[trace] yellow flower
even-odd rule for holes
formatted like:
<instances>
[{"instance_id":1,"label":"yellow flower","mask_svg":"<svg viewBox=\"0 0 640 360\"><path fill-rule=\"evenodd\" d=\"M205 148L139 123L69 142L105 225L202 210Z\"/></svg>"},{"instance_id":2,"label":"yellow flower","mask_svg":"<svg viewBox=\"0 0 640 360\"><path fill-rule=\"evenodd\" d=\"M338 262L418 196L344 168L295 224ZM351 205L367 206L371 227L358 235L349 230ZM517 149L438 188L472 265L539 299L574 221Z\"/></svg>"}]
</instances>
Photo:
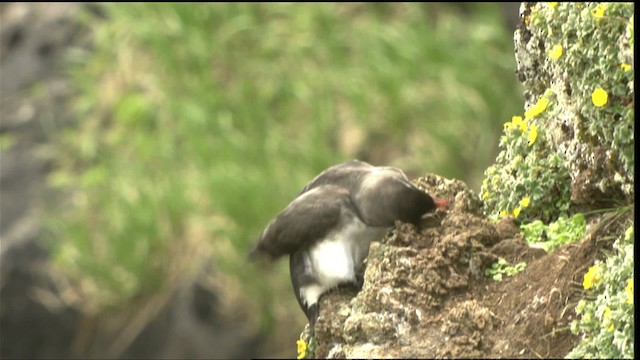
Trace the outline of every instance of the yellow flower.
<instances>
[{"instance_id":1,"label":"yellow flower","mask_svg":"<svg viewBox=\"0 0 640 360\"><path fill-rule=\"evenodd\" d=\"M506 216L507 214L506 210L502 210L501 212L500 210L499 217L501 218Z\"/></svg>"},{"instance_id":2,"label":"yellow flower","mask_svg":"<svg viewBox=\"0 0 640 360\"><path fill-rule=\"evenodd\" d=\"M605 90L601 88L598 88L593 91L592 96L592 101L595 106L600 107L604 106L608 101L608 94Z\"/></svg>"},{"instance_id":3,"label":"yellow flower","mask_svg":"<svg viewBox=\"0 0 640 360\"><path fill-rule=\"evenodd\" d=\"M622 70L626 72L627 71L631 70L631 65L626 63L622 63L620 66Z\"/></svg>"},{"instance_id":4,"label":"yellow flower","mask_svg":"<svg viewBox=\"0 0 640 360\"><path fill-rule=\"evenodd\" d=\"M537 128L535 124L531 124L530 130L527 136L527 141L529 146L532 146L535 142L537 138L538 134Z\"/></svg>"},{"instance_id":5,"label":"yellow flower","mask_svg":"<svg viewBox=\"0 0 640 360\"><path fill-rule=\"evenodd\" d=\"M540 98L537 104L539 107L541 111L539 112L543 112L547 107L550 102L550 101L547 97L543 97L541 98Z\"/></svg>"},{"instance_id":6,"label":"yellow flower","mask_svg":"<svg viewBox=\"0 0 640 360\"><path fill-rule=\"evenodd\" d=\"M557 60L558 59L562 56L563 52L563 47L560 45L558 44L553 46L549 53L549 57L553 60Z\"/></svg>"},{"instance_id":7,"label":"yellow flower","mask_svg":"<svg viewBox=\"0 0 640 360\"><path fill-rule=\"evenodd\" d=\"M602 273L602 271L599 265L595 265L591 267L590 267L587 273L584 275L583 284L584 289L589 289L594 286L593 285L598 283L601 279Z\"/></svg>"},{"instance_id":8,"label":"yellow flower","mask_svg":"<svg viewBox=\"0 0 640 360\"><path fill-rule=\"evenodd\" d=\"M527 125L523 118L519 116L514 116L512 117L511 126L513 126L519 128L522 132L526 131L527 127Z\"/></svg>"},{"instance_id":9,"label":"yellow flower","mask_svg":"<svg viewBox=\"0 0 640 360\"><path fill-rule=\"evenodd\" d=\"M607 5L601 3L597 5L595 9L592 10L592 14L594 18L599 19L603 18L604 17L604 13L606 9Z\"/></svg>"},{"instance_id":10,"label":"yellow flower","mask_svg":"<svg viewBox=\"0 0 640 360\"><path fill-rule=\"evenodd\" d=\"M558 2L546 2L547 6L548 6L554 10L555 10L558 4Z\"/></svg>"},{"instance_id":11,"label":"yellow flower","mask_svg":"<svg viewBox=\"0 0 640 360\"><path fill-rule=\"evenodd\" d=\"M530 198L529 196L525 196L520 202L520 206L523 208L527 208L530 204Z\"/></svg>"},{"instance_id":12,"label":"yellow flower","mask_svg":"<svg viewBox=\"0 0 640 360\"><path fill-rule=\"evenodd\" d=\"M536 5L531 8L531 14L534 14L538 12L538 8L540 3L536 3Z\"/></svg>"},{"instance_id":13,"label":"yellow flower","mask_svg":"<svg viewBox=\"0 0 640 360\"><path fill-rule=\"evenodd\" d=\"M535 105L531 106L525 113L525 118L531 118L535 117L541 113L545 111L550 101L549 99L543 96L537 101Z\"/></svg>"},{"instance_id":14,"label":"yellow flower","mask_svg":"<svg viewBox=\"0 0 640 360\"><path fill-rule=\"evenodd\" d=\"M297 343L297 349L298 355L297 359L301 359L305 358L306 354L307 346L306 342L303 340L298 340Z\"/></svg>"},{"instance_id":15,"label":"yellow flower","mask_svg":"<svg viewBox=\"0 0 640 360\"><path fill-rule=\"evenodd\" d=\"M625 290L627 297L625 303L629 304L633 304L634 302L634 280L630 278L628 279L627 280L627 287L626 285Z\"/></svg>"},{"instance_id":16,"label":"yellow flower","mask_svg":"<svg viewBox=\"0 0 640 360\"><path fill-rule=\"evenodd\" d=\"M481 197L482 197L483 200L485 200L489 197L489 193L487 192L483 192Z\"/></svg>"},{"instance_id":17,"label":"yellow flower","mask_svg":"<svg viewBox=\"0 0 640 360\"><path fill-rule=\"evenodd\" d=\"M518 217L521 211L521 208L520 207L516 207L512 212L512 214L514 217Z\"/></svg>"},{"instance_id":18,"label":"yellow flower","mask_svg":"<svg viewBox=\"0 0 640 360\"><path fill-rule=\"evenodd\" d=\"M614 325L615 324L611 323L611 310L607 305L603 313L603 317L605 324L610 323L610 324L607 330L611 333L614 329Z\"/></svg>"}]
</instances>

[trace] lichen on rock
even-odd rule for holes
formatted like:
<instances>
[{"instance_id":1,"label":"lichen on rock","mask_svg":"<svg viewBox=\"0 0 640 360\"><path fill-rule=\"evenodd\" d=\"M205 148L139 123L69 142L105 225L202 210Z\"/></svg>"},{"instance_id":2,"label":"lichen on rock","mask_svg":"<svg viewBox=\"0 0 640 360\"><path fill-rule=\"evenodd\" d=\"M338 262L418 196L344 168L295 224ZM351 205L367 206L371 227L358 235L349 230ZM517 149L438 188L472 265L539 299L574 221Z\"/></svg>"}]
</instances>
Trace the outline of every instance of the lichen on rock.
<instances>
[{"instance_id":1,"label":"lichen on rock","mask_svg":"<svg viewBox=\"0 0 640 360\"><path fill-rule=\"evenodd\" d=\"M632 202L634 198L634 118L633 19L634 3L527 3L521 5L522 22L514 35L517 77L525 86L525 109L522 129L515 129L510 122L505 123L505 134L501 141L501 151L494 166L487 169L482 191L486 215L499 214L503 209L508 213L518 207L518 202L525 196L531 196L531 206L527 209L517 208L521 219L539 218L549 220L565 212L574 204L589 208ZM535 125L535 135L526 140Z\"/></svg>"},{"instance_id":2,"label":"lichen on rock","mask_svg":"<svg viewBox=\"0 0 640 360\"><path fill-rule=\"evenodd\" d=\"M447 303L450 296L468 288L470 283L482 278L482 270L498 258L486 250L499 241L499 234L493 225L479 215L480 208L477 196L460 181L452 181L433 175L428 175L417 180L416 184L437 198L449 199L450 203L447 209L437 211L423 222L419 228L411 224L397 222L396 229L380 242L372 244L367 262L364 286L352 299L354 292L347 294L343 291L328 294L321 299L321 316L316 326L319 345L315 356L378 357L397 356L401 357L458 354L456 346L444 348L448 335L440 331L441 326L430 326L434 312L440 311ZM481 341L458 339L462 348L481 346ZM467 311L464 316L485 317ZM473 333L474 338L482 338L481 334Z\"/></svg>"}]
</instances>

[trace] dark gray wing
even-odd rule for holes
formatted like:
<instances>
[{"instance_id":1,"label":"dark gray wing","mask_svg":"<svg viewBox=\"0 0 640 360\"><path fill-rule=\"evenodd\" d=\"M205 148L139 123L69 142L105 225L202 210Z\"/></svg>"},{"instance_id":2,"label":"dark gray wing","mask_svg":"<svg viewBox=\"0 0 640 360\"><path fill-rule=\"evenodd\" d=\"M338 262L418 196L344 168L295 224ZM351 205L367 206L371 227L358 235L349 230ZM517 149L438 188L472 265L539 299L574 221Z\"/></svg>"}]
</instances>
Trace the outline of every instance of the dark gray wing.
<instances>
[{"instance_id":1,"label":"dark gray wing","mask_svg":"<svg viewBox=\"0 0 640 360\"><path fill-rule=\"evenodd\" d=\"M352 160L339 164L338 164L326 169L317 176L306 185L303 188L300 192L299 195L304 193L316 187L324 185L334 185L343 187L352 190L368 172L375 168L375 167L368 163L358 160Z\"/></svg>"},{"instance_id":2,"label":"dark gray wing","mask_svg":"<svg viewBox=\"0 0 640 360\"><path fill-rule=\"evenodd\" d=\"M323 185L314 188L297 197L274 219L270 223L264 231L257 244L250 254L250 258L260 254L267 254L274 259L287 254L291 254L300 249L311 245L323 237L340 222L341 213L346 210L355 211L347 189L332 185Z\"/></svg>"}]
</instances>

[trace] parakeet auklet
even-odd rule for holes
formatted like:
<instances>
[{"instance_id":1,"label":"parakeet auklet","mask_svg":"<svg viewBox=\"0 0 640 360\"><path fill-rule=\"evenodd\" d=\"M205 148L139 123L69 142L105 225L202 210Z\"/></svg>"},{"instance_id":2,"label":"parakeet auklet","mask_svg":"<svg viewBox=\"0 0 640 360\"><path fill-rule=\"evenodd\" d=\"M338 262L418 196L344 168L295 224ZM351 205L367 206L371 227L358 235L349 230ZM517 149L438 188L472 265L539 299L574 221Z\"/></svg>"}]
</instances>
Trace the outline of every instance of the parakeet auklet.
<instances>
[{"instance_id":1,"label":"parakeet auklet","mask_svg":"<svg viewBox=\"0 0 640 360\"><path fill-rule=\"evenodd\" d=\"M396 219L417 225L424 215L447 203L443 200L436 200L412 184L401 170L393 167L377 167L358 160L352 160L326 169L305 186L293 201L276 217L269 223L249 256L266 255L273 260L285 255L290 255L290 274L296 298L307 317L313 335L315 323L319 315L319 299L322 294L339 285L351 283L361 288L363 280L363 262L368 254L370 243L381 239L394 225Z\"/></svg>"}]
</instances>

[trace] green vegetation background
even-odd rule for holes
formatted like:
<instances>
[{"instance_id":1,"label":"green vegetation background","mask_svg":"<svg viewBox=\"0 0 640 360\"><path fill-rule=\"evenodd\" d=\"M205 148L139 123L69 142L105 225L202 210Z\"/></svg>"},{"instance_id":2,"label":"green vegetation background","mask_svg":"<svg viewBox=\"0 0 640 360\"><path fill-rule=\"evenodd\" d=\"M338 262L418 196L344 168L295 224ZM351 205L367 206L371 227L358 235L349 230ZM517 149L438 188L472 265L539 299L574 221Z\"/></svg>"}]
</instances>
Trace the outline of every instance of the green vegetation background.
<instances>
[{"instance_id":1,"label":"green vegetation background","mask_svg":"<svg viewBox=\"0 0 640 360\"><path fill-rule=\"evenodd\" d=\"M417 177L426 171L467 181L478 191L483 171L494 161L503 123L522 110L522 90L514 76L513 38L496 4L221 4L104 4L107 20L85 15L94 44L91 50L69 53L69 69L79 94L74 104L78 123L60 139L59 166L48 180L68 194L68 201L55 205L49 222L54 231L56 264L73 279L88 312L98 313L138 304L187 282L206 263L218 273L217 281L241 303L260 313L261 328L268 329L295 304L284 260L267 272L245 264L245 253L267 222L290 201L304 184L326 166L352 158L398 165ZM290 294L289 299L275 300L275 292Z\"/></svg>"}]
</instances>

